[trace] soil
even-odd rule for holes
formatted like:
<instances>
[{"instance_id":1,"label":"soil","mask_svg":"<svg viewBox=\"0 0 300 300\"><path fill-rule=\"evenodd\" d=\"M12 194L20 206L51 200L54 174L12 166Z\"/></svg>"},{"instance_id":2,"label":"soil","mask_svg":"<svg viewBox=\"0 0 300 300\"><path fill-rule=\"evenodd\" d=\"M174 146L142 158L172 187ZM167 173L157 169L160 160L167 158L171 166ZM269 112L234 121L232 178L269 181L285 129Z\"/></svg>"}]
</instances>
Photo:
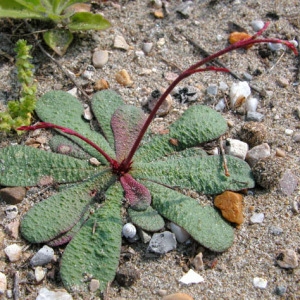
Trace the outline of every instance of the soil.
<instances>
[{"instance_id":1,"label":"soil","mask_svg":"<svg viewBox=\"0 0 300 300\"><path fill-rule=\"evenodd\" d=\"M187 17L175 11L184 1L165 1L168 11L163 18L155 18L151 1L131 1L94 1L93 8L95 12L101 12L113 25L106 31L79 33L65 55L61 57L54 56L61 66L76 74L82 73L91 62L92 54L95 48L109 51L109 62L102 68L97 70L90 81L78 76L75 81L88 93L94 93L94 82L100 78L107 79L111 89L118 91L127 103L140 106L153 90L167 87L170 73L178 73L203 57L193 41L210 53L220 50L228 44L229 22L239 25L251 34L255 33L250 25L253 20L271 21L270 26L263 36L300 41L300 1L224 0L192 1L192 9ZM281 298L275 292L277 287L286 287L281 299L300 299L300 269L282 269L276 263L276 257L281 249L291 249L300 255L300 224L299 213L293 211L292 202L300 203L300 184L289 197L276 189L268 190L257 187L244 197L244 208L245 222L235 230L235 240L233 246L224 253L213 253L193 242L179 246L177 250L160 257L148 255L147 246L140 241L130 244L124 241L120 267L138 270L140 279L128 288L114 282L108 290L107 299L161 299L162 295L183 292L189 294L195 299L274 299ZM299 59L289 51L273 53L261 44L248 50L235 51L219 59L223 64L242 78L244 73L252 74L251 85L264 93L251 92L259 99L258 111L264 115L263 123L269 131L265 141L271 148L271 155L275 157L276 149L283 150L292 172L300 179L300 144L293 141L293 136L300 133L299 110L300 91L299 78ZM75 85L37 46L35 39L29 34L23 21L0 21L0 103L4 108L8 100L17 98L18 88L14 62L14 43L20 38L26 38L33 46L32 55L39 96L52 89L70 90ZM2 202L0 219L2 223L1 234L0 271L6 274L8 281L8 289L12 290L14 286L14 275L17 270L20 276L19 299L35 299L42 286L54 290L63 288L58 275L58 266L63 247L56 250L57 263L47 265L48 275L39 285L34 282L34 271L28 264L30 257L43 245L31 245L20 237L13 239L3 229L8 222L5 215L6 204ZM201 89L201 96L197 102L213 107L224 95L219 91L215 97L209 97L205 92L209 85L224 82L230 87L237 80L228 74L209 72L195 75L185 80L184 85L190 85ZM199 251L203 252L204 270L199 272L204 278L204 282L187 286L179 284L179 279L192 267L190 262ZM191 103L182 104L175 100L169 115L153 120L152 129L155 133L168 127ZM222 114L232 124L227 136L237 138L241 127L245 122L245 115L227 108ZM18 206L19 218L35 203L47 197L47 192L31 189L26 198ZM14 242L24 247L22 260L15 263L9 262L2 249ZM16 142L22 144L29 138L29 134L20 136L0 134L0 148ZM135 85L125 88L115 80L115 74L122 69L127 70ZM130 46L128 51L113 48L115 35L122 35ZM255 212L262 212L266 216L261 224L250 224L250 217ZM268 282L266 289L255 288L252 281L256 277L265 278ZM71 296L75 299L101 299L97 292ZM147 56L142 54L143 42L153 42L153 48ZM282 234L274 236L269 229L273 226L282 229ZM41 29L41 22L34 21L30 23L36 31ZM286 129L294 130L292 136L286 134ZM201 196L206 201L211 201L213 197ZM49 137L48 133L42 131L41 136ZM287 85L282 88L283 79L287 80ZM84 103L89 101L81 97ZM52 54L50 50L42 43L45 48Z\"/></svg>"}]
</instances>

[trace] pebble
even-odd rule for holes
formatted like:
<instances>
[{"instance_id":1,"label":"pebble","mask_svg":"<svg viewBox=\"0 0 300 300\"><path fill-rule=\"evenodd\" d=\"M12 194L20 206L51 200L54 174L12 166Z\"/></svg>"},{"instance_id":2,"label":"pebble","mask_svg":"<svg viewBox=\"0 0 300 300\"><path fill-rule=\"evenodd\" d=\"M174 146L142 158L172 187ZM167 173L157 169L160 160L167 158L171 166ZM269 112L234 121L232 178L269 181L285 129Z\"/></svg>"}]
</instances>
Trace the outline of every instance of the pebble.
<instances>
[{"instance_id":1,"label":"pebble","mask_svg":"<svg viewBox=\"0 0 300 300\"><path fill-rule=\"evenodd\" d=\"M222 216L228 221L239 225L243 223L244 219L243 212L243 196L240 194L229 191L226 191L221 194L215 197L214 201L214 205L221 210Z\"/></svg>"},{"instance_id":2,"label":"pebble","mask_svg":"<svg viewBox=\"0 0 300 300\"><path fill-rule=\"evenodd\" d=\"M95 90L98 91L106 89L109 89L110 86L107 80L103 79L100 79L96 81L94 87Z\"/></svg>"},{"instance_id":3,"label":"pebble","mask_svg":"<svg viewBox=\"0 0 300 300\"><path fill-rule=\"evenodd\" d=\"M193 261L193 265L194 265L196 271L204 270L203 256L202 252L199 252L195 257Z\"/></svg>"},{"instance_id":4,"label":"pebble","mask_svg":"<svg viewBox=\"0 0 300 300\"><path fill-rule=\"evenodd\" d=\"M244 125L243 125L239 134L239 138L243 141L247 143L251 148L258 145L262 144L267 138L267 133L268 133L267 129L263 123L252 122L248 122Z\"/></svg>"},{"instance_id":5,"label":"pebble","mask_svg":"<svg viewBox=\"0 0 300 300\"><path fill-rule=\"evenodd\" d=\"M147 233L141 229L139 227L138 229L138 233L143 243L145 243L145 244L150 242L151 238L151 236Z\"/></svg>"},{"instance_id":6,"label":"pebble","mask_svg":"<svg viewBox=\"0 0 300 300\"><path fill-rule=\"evenodd\" d=\"M293 134L293 130L291 129L285 129L285 133L287 136L291 136Z\"/></svg>"},{"instance_id":7,"label":"pebble","mask_svg":"<svg viewBox=\"0 0 300 300\"><path fill-rule=\"evenodd\" d=\"M280 77L277 81L278 86L283 88L287 88L285 87L289 86L289 82L286 78L282 77Z\"/></svg>"},{"instance_id":8,"label":"pebble","mask_svg":"<svg viewBox=\"0 0 300 300\"><path fill-rule=\"evenodd\" d=\"M246 117L246 119L247 121L262 122L264 118L264 115L258 112L256 112L248 111Z\"/></svg>"},{"instance_id":9,"label":"pebble","mask_svg":"<svg viewBox=\"0 0 300 300\"><path fill-rule=\"evenodd\" d=\"M114 40L114 48L126 50L126 51L129 50L130 46L127 43L124 37L120 35L117 35Z\"/></svg>"},{"instance_id":10,"label":"pebble","mask_svg":"<svg viewBox=\"0 0 300 300\"><path fill-rule=\"evenodd\" d=\"M193 1L187 1L177 6L176 11L177 12L181 14L184 18L189 18L193 9Z\"/></svg>"},{"instance_id":11,"label":"pebble","mask_svg":"<svg viewBox=\"0 0 300 300\"><path fill-rule=\"evenodd\" d=\"M269 157L271 154L271 150L268 144L267 143L263 143L263 144L255 146L247 152L246 159L245 159L251 167L253 166L261 159Z\"/></svg>"},{"instance_id":12,"label":"pebble","mask_svg":"<svg viewBox=\"0 0 300 300\"><path fill-rule=\"evenodd\" d=\"M216 111L220 111L220 112L224 110L226 106L225 99L223 98L216 104L215 109Z\"/></svg>"},{"instance_id":13,"label":"pebble","mask_svg":"<svg viewBox=\"0 0 300 300\"><path fill-rule=\"evenodd\" d=\"M35 269L35 279L37 283L41 282L45 277L47 269L44 268L40 266L37 266Z\"/></svg>"},{"instance_id":14,"label":"pebble","mask_svg":"<svg viewBox=\"0 0 300 300\"><path fill-rule=\"evenodd\" d=\"M293 269L297 267L298 267L298 259L297 255L295 251L291 249L283 249L285 250L281 250L276 257L276 261L278 265L282 268L291 269L289 268Z\"/></svg>"},{"instance_id":15,"label":"pebble","mask_svg":"<svg viewBox=\"0 0 300 300\"><path fill-rule=\"evenodd\" d=\"M250 223L253 224L259 223L259 224L263 222L264 218L264 213L254 213L250 218Z\"/></svg>"},{"instance_id":16,"label":"pebble","mask_svg":"<svg viewBox=\"0 0 300 300\"><path fill-rule=\"evenodd\" d=\"M251 22L251 26L253 30L257 32L263 28L264 26L264 22L261 20L254 20Z\"/></svg>"},{"instance_id":17,"label":"pebble","mask_svg":"<svg viewBox=\"0 0 300 300\"><path fill-rule=\"evenodd\" d=\"M295 111L298 118L300 119L300 106L298 106Z\"/></svg>"},{"instance_id":18,"label":"pebble","mask_svg":"<svg viewBox=\"0 0 300 300\"><path fill-rule=\"evenodd\" d=\"M210 85L209 85L206 91L206 93L210 96L216 96L218 92L218 86L216 84L212 84Z\"/></svg>"},{"instance_id":19,"label":"pebble","mask_svg":"<svg viewBox=\"0 0 300 300\"><path fill-rule=\"evenodd\" d=\"M13 205L10 205L6 207L5 211L7 218L11 220L17 217L18 213L18 210L17 206Z\"/></svg>"},{"instance_id":20,"label":"pebble","mask_svg":"<svg viewBox=\"0 0 300 300\"><path fill-rule=\"evenodd\" d=\"M224 146L225 152L226 154L234 156L239 158L243 160L245 160L245 158L249 148L247 143L241 141L236 139L232 139L228 138L225 142L225 148Z\"/></svg>"},{"instance_id":21,"label":"pebble","mask_svg":"<svg viewBox=\"0 0 300 300\"><path fill-rule=\"evenodd\" d=\"M89 286L90 293L91 291L92 293L97 291L100 287L100 281L96 279L91 279Z\"/></svg>"},{"instance_id":22,"label":"pebble","mask_svg":"<svg viewBox=\"0 0 300 300\"><path fill-rule=\"evenodd\" d=\"M164 231L166 232L156 233L154 234L151 239L147 250L149 252L153 252L159 254L164 254L175 249L176 249L177 244L175 234L168 231Z\"/></svg>"},{"instance_id":23,"label":"pebble","mask_svg":"<svg viewBox=\"0 0 300 300\"><path fill-rule=\"evenodd\" d=\"M154 8L158 9L162 8L163 5L161 0L154 0L153 2L152 0L153 6Z\"/></svg>"},{"instance_id":24,"label":"pebble","mask_svg":"<svg viewBox=\"0 0 300 300\"><path fill-rule=\"evenodd\" d=\"M0 190L0 196L1 200L2 200L8 204L10 204L12 205L20 203L24 198L26 194L26 189L23 187L8 187Z\"/></svg>"},{"instance_id":25,"label":"pebble","mask_svg":"<svg viewBox=\"0 0 300 300\"><path fill-rule=\"evenodd\" d=\"M283 44L279 43L268 43L267 45L270 50L274 52L280 51L281 49L283 52L286 48Z\"/></svg>"},{"instance_id":26,"label":"pebble","mask_svg":"<svg viewBox=\"0 0 300 300\"><path fill-rule=\"evenodd\" d=\"M285 286L276 286L275 290L275 294L279 296L282 296L286 293L287 289Z\"/></svg>"},{"instance_id":27,"label":"pebble","mask_svg":"<svg viewBox=\"0 0 300 300\"><path fill-rule=\"evenodd\" d=\"M185 230L181 227L177 225L176 224L171 222L170 224L170 228L171 230L175 235L176 239L179 243L183 243L189 239L190 238L190 234Z\"/></svg>"},{"instance_id":28,"label":"pebble","mask_svg":"<svg viewBox=\"0 0 300 300\"><path fill-rule=\"evenodd\" d=\"M285 157L286 155L285 151L278 148L276 148L275 153L276 156L281 157Z\"/></svg>"},{"instance_id":29,"label":"pebble","mask_svg":"<svg viewBox=\"0 0 300 300\"><path fill-rule=\"evenodd\" d=\"M133 85L133 81L132 81L130 76L127 70L123 69L122 70L116 73L115 78L117 82L125 87L131 87Z\"/></svg>"},{"instance_id":30,"label":"pebble","mask_svg":"<svg viewBox=\"0 0 300 300\"><path fill-rule=\"evenodd\" d=\"M5 230L7 234L9 234L12 238L17 239L19 235L19 231L20 223L19 219L16 219L14 220L5 226Z\"/></svg>"},{"instance_id":31,"label":"pebble","mask_svg":"<svg viewBox=\"0 0 300 300\"><path fill-rule=\"evenodd\" d=\"M131 268L127 266L123 266L122 268L117 271L115 278L119 285L123 287L129 287L133 285L136 281L140 279L140 275L139 271L134 268Z\"/></svg>"},{"instance_id":32,"label":"pebble","mask_svg":"<svg viewBox=\"0 0 300 300\"><path fill-rule=\"evenodd\" d=\"M235 31L230 34L229 39L230 44L233 44L237 42L251 38L251 34L250 36L249 34L245 32ZM253 45L249 45L249 46L244 47L248 49Z\"/></svg>"},{"instance_id":33,"label":"pebble","mask_svg":"<svg viewBox=\"0 0 300 300\"><path fill-rule=\"evenodd\" d=\"M249 112L256 112L256 111L258 104L258 99L256 98L251 97L247 98L246 102L245 106L246 104L246 111Z\"/></svg>"},{"instance_id":34,"label":"pebble","mask_svg":"<svg viewBox=\"0 0 300 300\"><path fill-rule=\"evenodd\" d=\"M73 300L72 296L66 292L64 291L51 291L46 288L41 288L37 297L36 300Z\"/></svg>"},{"instance_id":35,"label":"pebble","mask_svg":"<svg viewBox=\"0 0 300 300\"><path fill-rule=\"evenodd\" d=\"M236 108L240 107L246 100L250 95L251 94L251 90L249 85L248 82L244 81L240 81L236 83L233 83L230 89L230 98L231 108L235 109Z\"/></svg>"},{"instance_id":36,"label":"pebble","mask_svg":"<svg viewBox=\"0 0 300 300\"><path fill-rule=\"evenodd\" d=\"M173 293L175 294L171 294L166 296L161 299L163 300L193 300L193 296L192 298L190 295L183 293Z\"/></svg>"},{"instance_id":37,"label":"pebble","mask_svg":"<svg viewBox=\"0 0 300 300\"><path fill-rule=\"evenodd\" d=\"M16 244L14 244L7 246L4 250L4 251L8 258L10 262L15 262L20 260L22 253L22 247Z\"/></svg>"},{"instance_id":38,"label":"pebble","mask_svg":"<svg viewBox=\"0 0 300 300\"><path fill-rule=\"evenodd\" d=\"M261 278L257 277L256 276L253 280L253 284L256 288L265 289L267 287L267 283L268 283L266 279Z\"/></svg>"},{"instance_id":39,"label":"pebble","mask_svg":"<svg viewBox=\"0 0 300 300\"><path fill-rule=\"evenodd\" d=\"M173 102L172 96L169 94L166 98L162 104L159 108L157 112L157 116L161 117L167 115L169 112L172 106ZM147 101L148 108L149 108L151 112L153 110L163 91L164 90L159 90L157 89L152 92L148 98Z\"/></svg>"},{"instance_id":40,"label":"pebble","mask_svg":"<svg viewBox=\"0 0 300 300\"><path fill-rule=\"evenodd\" d=\"M2 295L6 292L7 286L7 279L5 274L1 272L0 273L0 295Z\"/></svg>"},{"instance_id":41,"label":"pebble","mask_svg":"<svg viewBox=\"0 0 300 300\"><path fill-rule=\"evenodd\" d=\"M92 165L96 166L100 166L102 164L96 159L98 158L93 157L89 159L89 163Z\"/></svg>"},{"instance_id":42,"label":"pebble","mask_svg":"<svg viewBox=\"0 0 300 300\"><path fill-rule=\"evenodd\" d=\"M228 90L229 87L228 86L224 81L220 81L222 82L219 82L219 88L221 91L225 91Z\"/></svg>"},{"instance_id":43,"label":"pebble","mask_svg":"<svg viewBox=\"0 0 300 300\"><path fill-rule=\"evenodd\" d=\"M145 54L149 54L151 51L153 47L153 43L149 42L145 42L147 43L143 43L142 48L142 49Z\"/></svg>"},{"instance_id":44,"label":"pebble","mask_svg":"<svg viewBox=\"0 0 300 300\"><path fill-rule=\"evenodd\" d=\"M77 87L75 87L67 91L68 93L75 97L79 96L78 95L78 91Z\"/></svg>"},{"instance_id":45,"label":"pebble","mask_svg":"<svg viewBox=\"0 0 300 300\"><path fill-rule=\"evenodd\" d=\"M91 121L93 119L93 115L91 111L91 108L87 105L85 105L83 114L83 118L88 121Z\"/></svg>"},{"instance_id":46,"label":"pebble","mask_svg":"<svg viewBox=\"0 0 300 300\"><path fill-rule=\"evenodd\" d=\"M300 134L298 133L293 136L293 140L294 142L299 143L300 141Z\"/></svg>"},{"instance_id":47,"label":"pebble","mask_svg":"<svg viewBox=\"0 0 300 300\"><path fill-rule=\"evenodd\" d=\"M283 233L283 229L279 227L274 226L270 226L269 229L270 233L277 236L281 235Z\"/></svg>"},{"instance_id":48,"label":"pebble","mask_svg":"<svg viewBox=\"0 0 300 300\"><path fill-rule=\"evenodd\" d=\"M298 183L298 179L290 170L286 170L283 175L279 181L279 188L283 194L287 195L291 195L294 191L296 188Z\"/></svg>"},{"instance_id":49,"label":"pebble","mask_svg":"<svg viewBox=\"0 0 300 300\"><path fill-rule=\"evenodd\" d=\"M123 226L122 230L122 234L125 238L130 239L134 238L137 232L136 227L131 223L127 223Z\"/></svg>"},{"instance_id":50,"label":"pebble","mask_svg":"<svg viewBox=\"0 0 300 300\"><path fill-rule=\"evenodd\" d=\"M246 81L251 81L253 78L254 77L250 74L246 72L245 73L244 71L243 76Z\"/></svg>"},{"instance_id":51,"label":"pebble","mask_svg":"<svg viewBox=\"0 0 300 300\"><path fill-rule=\"evenodd\" d=\"M153 12L153 13L156 18L160 19L164 18L164 14L162 9L158 9Z\"/></svg>"},{"instance_id":52,"label":"pebble","mask_svg":"<svg viewBox=\"0 0 300 300\"><path fill-rule=\"evenodd\" d=\"M89 80L91 80L95 73L95 71L96 71L94 66L90 65L88 65L85 71L81 74L82 78Z\"/></svg>"},{"instance_id":53,"label":"pebble","mask_svg":"<svg viewBox=\"0 0 300 300\"><path fill-rule=\"evenodd\" d=\"M30 261L30 265L34 267L36 266L40 266L45 265L50 262L51 262L54 257L54 250L48 246L46 245L45 245L34 255Z\"/></svg>"},{"instance_id":54,"label":"pebble","mask_svg":"<svg viewBox=\"0 0 300 300\"><path fill-rule=\"evenodd\" d=\"M200 275L191 269L179 280L179 282L187 285L192 284L196 284L204 281L204 278Z\"/></svg>"},{"instance_id":55,"label":"pebble","mask_svg":"<svg viewBox=\"0 0 300 300\"><path fill-rule=\"evenodd\" d=\"M108 61L108 51L102 50L98 50L93 53L92 60L93 66L96 68L103 68L104 66Z\"/></svg>"},{"instance_id":56,"label":"pebble","mask_svg":"<svg viewBox=\"0 0 300 300\"><path fill-rule=\"evenodd\" d=\"M299 203L295 200L296 201L292 201L291 206L292 212L296 214L299 214L300 204L300 203Z\"/></svg>"}]
</instances>

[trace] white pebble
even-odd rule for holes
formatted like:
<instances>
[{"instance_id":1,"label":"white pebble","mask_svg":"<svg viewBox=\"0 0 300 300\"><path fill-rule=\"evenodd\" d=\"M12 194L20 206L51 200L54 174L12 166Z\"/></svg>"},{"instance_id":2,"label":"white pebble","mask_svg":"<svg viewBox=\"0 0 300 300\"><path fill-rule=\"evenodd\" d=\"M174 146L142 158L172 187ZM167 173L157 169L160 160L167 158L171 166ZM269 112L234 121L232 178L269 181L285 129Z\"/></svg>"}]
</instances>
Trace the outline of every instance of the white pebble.
<instances>
[{"instance_id":1,"label":"white pebble","mask_svg":"<svg viewBox=\"0 0 300 300\"><path fill-rule=\"evenodd\" d=\"M86 79L91 80L95 72L95 67L91 65L88 65L86 69L82 74L82 76L81 74L82 78Z\"/></svg>"},{"instance_id":2,"label":"white pebble","mask_svg":"<svg viewBox=\"0 0 300 300\"><path fill-rule=\"evenodd\" d=\"M264 213L255 213L251 216L250 221L253 224L258 223L262 223L264 219Z\"/></svg>"},{"instance_id":3,"label":"white pebble","mask_svg":"<svg viewBox=\"0 0 300 300\"><path fill-rule=\"evenodd\" d=\"M153 43L149 42L147 42L143 44L142 49L143 50L145 54L149 54L153 47Z\"/></svg>"},{"instance_id":4,"label":"white pebble","mask_svg":"<svg viewBox=\"0 0 300 300\"><path fill-rule=\"evenodd\" d=\"M66 292L59 290L61 291L51 291L46 288L41 288L37 297L36 300L71 300L73 299L71 295Z\"/></svg>"},{"instance_id":5,"label":"white pebble","mask_svg":"<svg viewBox=\"0 0 300 300\"><path fill-rule=\"evenodd\" d=\"M268 43L267 45L270 50L274 52L282 50L285 50L286 48L283 44L279 43Z\"/></svg>"},{"instance_id":6,"label":"white pebble","mask_svg":"<svg viewBox=\"0 0 300 300\"><path fill-rule=\"evenodd\" d=\"M221 91L225 91L229 88L227 84L223 81L219 82L219 88Z\"/></svg>"},{"instance_id":7,"label":"white pebble","mask_svg":"<svg viewBox=\"0 0 300 300\"><path fill-rule=\"evenodd\" d=\"M262 278L256 277L253 280L253 285L258 288L263 289L265 289L267 286L267 280Z\"/></svg>"},{"instance_id":8,"label":"white pebble","mask_svg":"<svg viewBox=\"0 0 300 300\"><path fill-rule=\"evenodd\" d=\"M35 268L35 276L36 282L41 282L45 277L46 273L46 269L40 266L39 266Z\"/></svg>"},{"instance_id":9,"label":"white pebble","mask_svg":"<svg viewBox=\"0 0 300 300\"><path fill-rule=\"evenodd\" d=\"M258 104L258 99L256 98L249 97L248 99L247 97L246 104L246 111L249 112L256 112L256 111Z\"/></svg>"},{"instance_id":10,"label":"white pebble","mask_svg":"<svg viewBox=\"0 0 300 300\"><path fill-rule=\"evenodd\" d=\"M120 35L117 35L114 40L114 48L122 49L128 51L130 47L127 43L124 37Z\"/></svg>"},{"instance_id":11,"label":"white pebble","mask_svg":"<svg viewBox=\"0 0 300 300\"><path fill-rule=\"evenodd\" d=\"M78 93L77 95L78 91L77 87L76 87L72 88L72 89L67 91L68 93L75 97L77 97Z\"/></svg>"},{"instance_id":12,"label":"white pebble","mask_svg":"<svg viewBox=\"0 0 300 300\"><path fill-rule=\"evenodd\" d=\"M230 94L231 108L236 108L241 106L251 94L251 90L249 85L248 82L244 81L239 81L241 82L233 83L230 90Z\"/></svg>"},{"instance_id":13,"label":"white pebble","mask_svg":"<svg viewBox=\"0 0 300 300\"><path fill-rule=\"evenodd\" d=\"M293 130L291 129L286 129L285 132L286 135L291 136L293 134Z\"/></svg>"},{"instance_id":14,"label":"white pebble","mask_svg":"<svg viewBox=\"0 0 300 300\"><path fill-rule=\"evenodd\" d=\"M85 120L89 121L93 119L93 115L89 106L87 104L84 109L84 111L83 116Z\"/></svg>"},{"instance_id":15,"label":"white pebble","mask_svg":"<svg viewBox=\"0 0 300 300\"><path fill-rule=\"evenodd\" d=\"M264 22L261 20L255 20L251 22L251 25L254 31L258 32L260 30L264 27Z\"/></svg>"},{"instance_id":16,"label":"white pebble","mask_svg":"<svg viewBox=\"0 0 300 300\"><path fill-rule=\"evenodd\" d=\"M11 220L15 218L16 218L16 217L18 214L18 210L17 206L13 205L8 205L10 206L7 206L5 210L7 218Z\"/></svg>"},{"instance_id":17,"label":"white pebble","mask_svg":"<svg viewBox=\"0 0 300 300\"><path fill-rule=\"evenodd\" d=\"M100 50L93 52L92 60L94 67L98 68L102 68L108 61L108 51Z\"/></svg>"},{"instance_id":18,"label":"white pebble","mask_svg":"<svg viewBox=\"0 0 300 300\"><path fill-rule=\"evenodd\" d=\"M3 295L5 292L7 288L7 279L5 274L1 272L0 273L0 295Z\"/></svg>"},{"instance_id":19,"label":"white pebble","mask_svg":"<svg viewBox=\"0 0 300 300\"><path fill-rule=\"evenodd\" d=\"M294 45L294 47L298 47L298 43L297 40L289 40L290 43Z\"/></svg>"},{"instance_id":20,"label":"white pebble","mask_svg":"<svg viewBox=\"0 0 300 300\"><path fill-rule=\"evenodd\" d=\"M129 238L130 239L135 237L137 230L136 232L136 228L132 223L128 223L123 226L122 233L125 238Z\"/></svg>"},{"instance_id":21,"label":"white pebble","mask_svg":"<svg viewBox=\"0 0 300 300\"><path fill-rule=\"evenodd\" d=\"M195 283L199 283L204 281L204 278L191 269L179 280L179 282L187 285Z\"/></svg>"},{"instance_id":22,"label":"white pebble","mask_svg":"<svg viewBox=\"0 0 300 300\"><path fill-rule=\"evenodd\" d=\"M11 244L13 245L7 246L4 250L4 251L8 258L10 262L15 262L19 260L20 260L22 252L22 247L16 244Z\"/></svg>"},{"instance_id":23,"label":"white pebble","mask_svg":"<svg viewBox=\"0 0 300 300\"><path fill-rule=\"evenodd\" d=\"M183 243L189 239L190 235L188 232L181 227L175 224L176 223L171 223L170 226L171 231L174 233L176 238L179 243Z\"/></svg>"},{"instance_id":24,"label":"white pebble","mask_svg":"<svg viewBox=\"0 0 300 300\"><path fill-rule=\"evenodd\" d=\"M239 140L235 139L232 139L228 138L225 143L225 150L226 154L234 156L239 158L243 160L245 160L245 158L249 148L248 144Z\"/></svg>"},{"instance_id":25,"label":"white pebble","mask_svg":"<svg viewBox=\"0 0 300 300\"><path fill-rule=\"evenodd\" d=\"M225 100L222 98L217 104L215 107L215 110L218 111L223 111L225 108L226 107Z\"/></svg>"}]
</instances>

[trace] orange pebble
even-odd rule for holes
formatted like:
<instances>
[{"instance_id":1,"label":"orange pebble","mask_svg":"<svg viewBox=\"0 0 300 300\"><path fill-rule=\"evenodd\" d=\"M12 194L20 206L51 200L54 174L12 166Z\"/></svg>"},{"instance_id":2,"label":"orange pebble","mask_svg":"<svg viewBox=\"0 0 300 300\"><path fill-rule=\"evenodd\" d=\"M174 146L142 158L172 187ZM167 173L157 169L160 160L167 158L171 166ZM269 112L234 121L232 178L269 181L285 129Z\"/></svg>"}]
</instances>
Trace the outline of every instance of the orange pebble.
<instances>
[{"instance_id":1,"label":"orange pebble","mask_svg":"<svg viewBox=\"0 0 300 300\"><path fill-rule=\"evenodd\" d=\"M193 298L187 294L183 293L174 293L176 294L171 294L166 296L161 299L163 300L193 300Z\"/></svg>"},{"instance_id":2,"label":"orange pebble","mask_svg":"<svg viewBox=\"0 0 300 300\"><path fill-rule=\"evenodd\" d=\"M244 197L240 194L229 191L225 191L225 192L215 197L214 201L214 205L221 210L222 216L227 220L230 222L235 223L239 225L243 223L244 219L243 214L243 206L242 202Z\"/></svg>"},{"instance_id":3,"label":"orange pebble","mask_svg":"<svg viewBox=\"0 0 300 300\"><path fill-rule=\"evenodd\" d=\"M234 44L234 43L248 39L252 37L252 36L244 32L232 32L229 37L229 40L230 44ZM248 49L253 46L251 44L247 46L244 48Z\"/></svg>"}]
</instances>

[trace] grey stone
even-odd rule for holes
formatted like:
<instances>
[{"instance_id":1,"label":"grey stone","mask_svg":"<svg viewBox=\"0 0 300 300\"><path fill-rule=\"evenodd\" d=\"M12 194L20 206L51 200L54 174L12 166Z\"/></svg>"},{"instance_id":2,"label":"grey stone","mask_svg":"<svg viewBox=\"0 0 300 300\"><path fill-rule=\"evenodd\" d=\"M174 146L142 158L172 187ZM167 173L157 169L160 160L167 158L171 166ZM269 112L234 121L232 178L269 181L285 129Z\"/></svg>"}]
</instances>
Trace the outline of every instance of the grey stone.
<instances>
[{"instance_id":1,"label":"grey stone","mask_svg":"<svg viewBox=\"0 0 300 300\"><path fill-rule=\"evenodd\" d=\"M46 245L45 245L34 255L30 261L30 265L34 267L37 266L41 266L51 262L54 256L54 250L48 246Z\"/></svg>"},{"instance_id":2,"label":"grey stone","mask_svg":"<svg viewBox=\"0 0 300 300\"><path fill-rule=\"evenodd\" d=\"M264 214L262 213L255 213L251 216L250 221L253 224L258 223L262 223L264 219Z\"/></svg>"},{"instance_id":3,"label":"grey stone","mask_svg":"<svg viewBox=\"0 0 300 300\"><path fill-rule=\"evenodd\" d=\"M253 79L252 75L246 72L245 73L244 71L243 76L246 81L251 81Z\"/></svg>"},{"instance_id":4,"label":"grey stone","mask_svg":"<svg viewBox=\"0 0 300 300\"><path fill-rule=\"evenodd\" d=\"M283 233L283 229L279 227L274 226L270 226L269 229L270 233L274 235L278 235L277 236L282 234Z\"/></svg>"},{"instance_id":5,"label":"grey stone","mask_svg":"<svg viewBox=\"0 0 300 300\"><path fill-rule=\"evenodd\" d=\"M257 32L257 31L261 30L264 26L264 22L261 20L253 20L251 23L251 28L252 26L253 30Z\"/></svg>"},{"instance_id":6,"label":"grey stone","mask_svg":"<svg viewBox=\"0 0 300 300\"><path fill-rule=\"evenodd\" d=\"M283 194L287 195L291 195L293 193L297 186L298 182L298 179L289 169L285 171L283 175L279 181L279 188Z\"/></svg>"},{"instance_id":7,"label":"grey stone","mask_svg":"<svg viewBox=\"0 0 300 300\"><path fill-rule=\"evenodd\" d=\"M286 293L287 289L285 286L277 286L275 290L275 294L279 296L282 296Z\"/></svg>"},{"instance_id":8,"label":"grey stone","mask_svg":"<svg viewBox=\"0 0 300 300\"><path fill-rule=\"evenodd\" d=\"M300 143L300 133L296 133L293 137L293 141L297 143Z\"/></svg>"},{"instance_id":9,"label":"grey stone","mask_svg":"<svg viewBox=\"0 0 300 300\"><path fill-rule=\"evenodd\" d=\"M271 154L270 148L268 144L266 143L264 143L260 145L254 147L248 151L246 156L246 160L251 167L255 165L259 160L270 156Z\"/></svg>"},{"instance_id":10,"label":"grey stone","mask_svg":"<svg viewBox=\"0 0 300 300\"><path fill-rule=\"evenodd\" d=\"M259 122L263 121L264 117L264 115L258 112L249 112L251 111L247 112L246 120L249 121Z\"/></svg>"},{"instance_id":11,"label":"grey stone","mask_svg":"<svg viewBox=\"0 0 300 300\"><path fill-rule=\"evenodd\" d=\"M216 84L212 84L210 85L209 85L206 91L208 95L212 96L216 96L218 92L218 86Z\"/></svg>"},{"instance_id":12,"label":"grey stone","mask_svg":"<svg viewBox=\"0 0 300 300\"><path fill-rule=\"evenodd\" d=\"M95 68L102 68L108 61L108 51L100 50L93 52L92 61Z\"/></svg>"},{"instance_id":13,"label":"grey stone","mask_svg":"<svg viewBox=\"0 0 300 300\"><path fill-rule=\"evenodd\" d=\"M176 249L177 244L175 234L168 231L164 231L166 232L158 233L154 234L150 242L147 251L152 252L159 254L164 254L175 249Z\"/></svg>"}]
</instances>

